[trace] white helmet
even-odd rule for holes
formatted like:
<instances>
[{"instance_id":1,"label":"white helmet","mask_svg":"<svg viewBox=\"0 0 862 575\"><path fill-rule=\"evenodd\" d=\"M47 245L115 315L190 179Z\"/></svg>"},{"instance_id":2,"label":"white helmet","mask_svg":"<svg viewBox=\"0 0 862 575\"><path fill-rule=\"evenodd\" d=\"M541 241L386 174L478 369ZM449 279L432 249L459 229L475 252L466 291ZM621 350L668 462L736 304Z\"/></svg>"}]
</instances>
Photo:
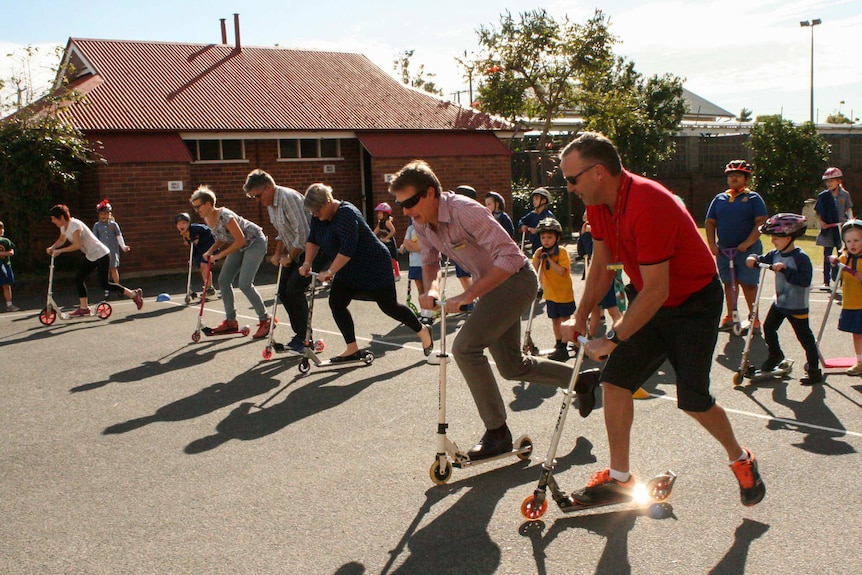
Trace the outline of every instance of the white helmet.
<instances>
[{"instance_id":1,"label":"white helmet","mask_svg":"<svg viewBox=\"0 0 862 575\"><path fill-rule=\"evenodd\" d=\"M822 180L825 180L839 178L843 178L843 172L839 168L835 167L828 167L822 176Z\"/></svg>"}]
</instances>

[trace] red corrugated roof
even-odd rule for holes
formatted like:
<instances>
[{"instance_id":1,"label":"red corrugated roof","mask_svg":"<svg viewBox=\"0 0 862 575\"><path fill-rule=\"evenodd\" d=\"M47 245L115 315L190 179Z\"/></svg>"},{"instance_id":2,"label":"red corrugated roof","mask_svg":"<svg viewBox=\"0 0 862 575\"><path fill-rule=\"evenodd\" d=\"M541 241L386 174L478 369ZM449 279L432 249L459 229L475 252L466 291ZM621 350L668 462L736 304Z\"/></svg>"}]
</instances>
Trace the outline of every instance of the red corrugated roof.
<instances>
[{"instance_id":1,"label":"red corrugated roof","mask_svg":"<svg viewBox=\"0 0 862 575\"><path fill-rule=\"evenodd\" d=\"M376 158L422 158L448 156L474 156L509 155L511 151L491 132L415 132L411 133L393 132L361 132L356 135L372 156Z\"/></svg>"},{"instance_id":2,"label":"red corrugated roof","mask_svg":"<svg viewBox=\"0 0 862 575\"><path fill-rule=\"evenodd\" d=\"M86 96L86 105L74 105L69 108L75 124L84 131L244 131L271 130L399 130L506 129L510 127L505 122L403 86L361 54L245 47L239 52L226 45L71 39L68 48L74 55L73 62L83 57L97 78L77 82Z\"/></svg>"},{"instance_id":3,"label":"red corrugated roof","mask_svg":"<svg viewBox=\"0 0 862 575\"><path fill-rule=\"evenodd\" d=\"M92 148L111 164L126 163L134 163L191 162L193 159L187 147L177 133L146 133L142 134L110 133L95 133L91 132L86 135Z\"/></svg>"}]
</instances>

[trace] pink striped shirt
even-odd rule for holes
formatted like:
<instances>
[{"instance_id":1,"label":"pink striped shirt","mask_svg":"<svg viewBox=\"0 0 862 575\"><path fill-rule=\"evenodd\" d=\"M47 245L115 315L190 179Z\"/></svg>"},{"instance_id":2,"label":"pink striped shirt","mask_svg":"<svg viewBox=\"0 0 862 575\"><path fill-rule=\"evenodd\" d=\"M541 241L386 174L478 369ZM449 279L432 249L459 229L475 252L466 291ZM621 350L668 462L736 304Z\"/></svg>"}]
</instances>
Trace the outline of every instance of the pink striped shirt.
<instances>
[{"instance_id":1,"label":"pink striped shirt","mask_svg":"<svg viewBox=\"0 0 862 575\"><path fill-rule=\"evenodd\" d=\"M470 272L476 280L480 279L490 271L492 267L497 267L514 274L529 262L517 245L488 210L476 201L451 192L443 192L439 198L438 223L435 230L425 223L416 223L414 226L421 248L423 266L440 266L440 252L448 256L462 268Z\"/></svg>"}]
</instances>

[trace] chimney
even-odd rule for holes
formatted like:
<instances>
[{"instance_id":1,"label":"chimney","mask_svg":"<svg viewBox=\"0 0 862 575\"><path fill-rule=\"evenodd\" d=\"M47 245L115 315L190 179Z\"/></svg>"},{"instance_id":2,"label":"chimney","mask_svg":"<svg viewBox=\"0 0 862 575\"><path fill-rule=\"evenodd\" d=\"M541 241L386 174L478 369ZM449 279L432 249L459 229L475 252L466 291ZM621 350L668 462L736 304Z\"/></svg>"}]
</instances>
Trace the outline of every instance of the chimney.
<instances>
[{"instance_id":1,"label":"chimney","mask_svg":"<svg viewBox=\"0 0 862 575\"><path fill-rule=\"evenodd\" d=\"M221 17L220 21L221 31L221 42L223 45L227 45L226 19Z\"/></svg>"},{"instance_id":2,"label":"chimney","mask_svg":"<svg viewBox=\"0 0 862 575\"><path fill-rule=\"evenodd\" d=\"M239 13L234 13L235 38L235 51L241 51L240 30L239 17Z\"/></svg>"}]
</instances>

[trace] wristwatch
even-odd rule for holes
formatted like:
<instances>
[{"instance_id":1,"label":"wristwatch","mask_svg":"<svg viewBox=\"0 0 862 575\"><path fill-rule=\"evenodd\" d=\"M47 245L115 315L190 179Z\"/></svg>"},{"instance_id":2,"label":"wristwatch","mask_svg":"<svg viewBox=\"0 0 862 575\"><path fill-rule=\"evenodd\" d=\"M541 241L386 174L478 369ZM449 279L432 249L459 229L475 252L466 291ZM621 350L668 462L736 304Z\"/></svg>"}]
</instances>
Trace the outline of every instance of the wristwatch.
<instances>
[{"instance_id":1,"label":"wristwatch","mask_svg":"<svg viewBox=\"0 0 862 575\"><path fill-rule=\"evenodd\" d=\"M607 339L614 343L618 345L622 343L623 342L617 335L614 329L610 329L612 330L607 331L605 335L606 339Z\"/></svg>"}]
</instances>

